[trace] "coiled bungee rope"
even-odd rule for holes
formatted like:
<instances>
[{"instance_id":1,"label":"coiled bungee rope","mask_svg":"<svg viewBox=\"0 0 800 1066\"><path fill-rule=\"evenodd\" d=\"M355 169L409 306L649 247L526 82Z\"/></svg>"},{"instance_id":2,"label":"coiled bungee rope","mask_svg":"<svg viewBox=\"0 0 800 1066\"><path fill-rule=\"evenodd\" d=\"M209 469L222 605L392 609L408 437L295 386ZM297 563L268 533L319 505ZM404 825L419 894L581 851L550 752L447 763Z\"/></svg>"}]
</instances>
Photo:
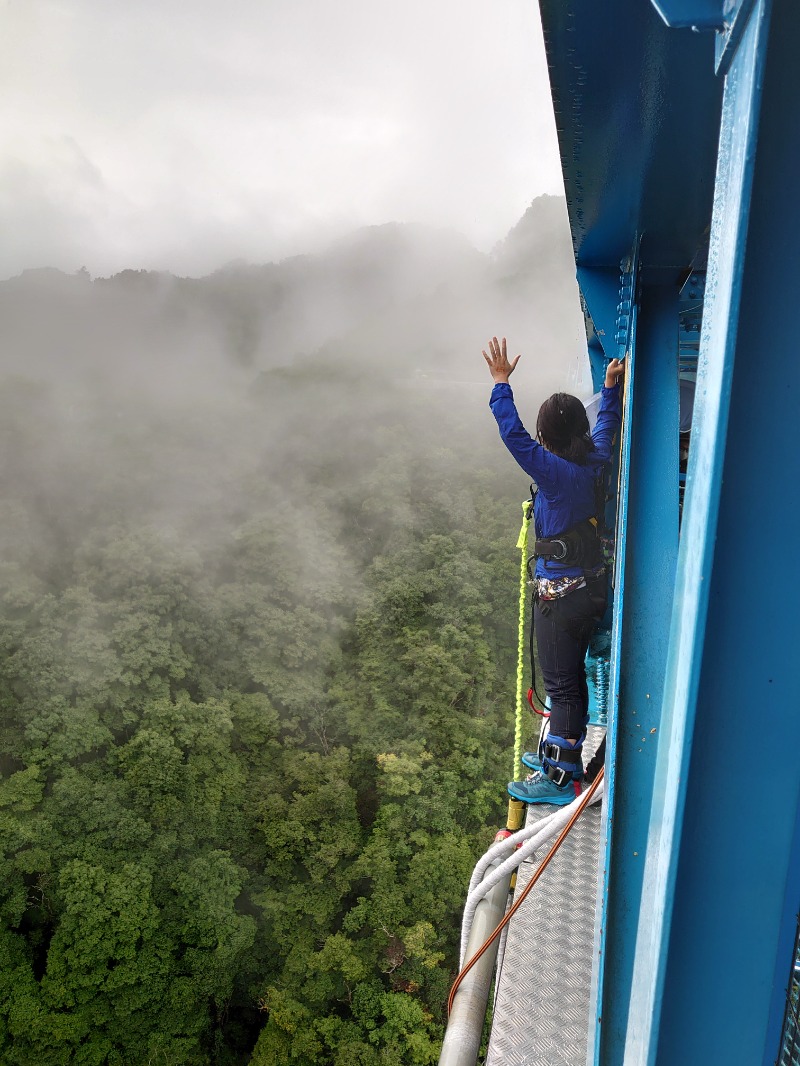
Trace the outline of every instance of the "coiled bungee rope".
<instances>
[{"instance_id":1,"label":"coiled bungee rope","mask_svg":"<svg viewBox=\"0 0 800 1066\"><path fill-rule=\"evenodd\" d=\"M517 544L521 554L520 563L517 677L515 727L514 752L514 764L512 770L512 779L516 779L523 752L522 741L524 702L524 673L525 629L527 578L527 548L530 523L532 512L532 501L528 499L522 503L523 519Z\"/></svg>"}]
</instances>

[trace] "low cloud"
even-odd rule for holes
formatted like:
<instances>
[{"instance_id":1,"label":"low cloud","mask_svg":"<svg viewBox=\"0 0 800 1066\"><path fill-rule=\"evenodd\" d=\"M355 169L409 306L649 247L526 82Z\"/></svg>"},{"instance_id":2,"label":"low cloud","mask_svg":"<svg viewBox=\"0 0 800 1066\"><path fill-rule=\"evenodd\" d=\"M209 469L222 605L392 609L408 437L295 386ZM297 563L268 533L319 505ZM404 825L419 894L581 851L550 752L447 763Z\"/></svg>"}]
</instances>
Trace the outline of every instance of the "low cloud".
<instances>
[{"instance_id":1,"label":"low cloud","mask_svg":"<svg viewBox=\"0 0 800 1066\"><path fill-rule=\"evenodd\" d=\"M521 0L490 9L476 0L431 5L415 0L399 7L356 0L344 9L316 0L295 3L243 1L221 15L218 5L202 0L186 7L113 1L99 7L84 0L30 0L4 7L4 40L0 47L0 133L4 146L0 162L0 277L42 264L106 274L132 266L199 275L234 257L263 262L321 246L357 225L415 221L457 228L486 249L511 226L537 191L557 191L561 177L535 10Z\"/></svg>"}]
</instances>

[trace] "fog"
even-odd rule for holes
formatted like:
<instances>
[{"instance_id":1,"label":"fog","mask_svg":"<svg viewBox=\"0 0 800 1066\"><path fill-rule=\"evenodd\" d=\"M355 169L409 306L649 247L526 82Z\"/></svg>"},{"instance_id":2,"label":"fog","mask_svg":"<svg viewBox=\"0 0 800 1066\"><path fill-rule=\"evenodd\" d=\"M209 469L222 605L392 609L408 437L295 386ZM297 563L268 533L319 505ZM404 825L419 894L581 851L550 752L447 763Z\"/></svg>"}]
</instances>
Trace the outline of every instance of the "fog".
<instances>
[{"instance_id":1,"label":"fog","mask_svg":"<svg viewBox=\"0 0 800 1066\"><path fill-rule=\"evenodd\" d=\"M485 406L487 378L479 353L491 333L503 333L524 357L513 380L532 408L554 388L585 389L580 320L562 202L546 200L515 229L535 194L560 189L560 171L536 6L513 0L493 10L478 2L394 5L357 0L343 8L312 0L291 4L243 0L225 11L206 0L188 6L32 0L0 6L0 135L0 276L10 276L0 289L0 369L17 425L11 467L30 487L39 479L62 524L114 485L113 504L125 517L224 538L250 477L262 477L276 493L303 469L315 435L294 431L308 419L312 382L336 371L358 375L361 409L339 390L341 441L331 404L319 398L334 452L360 424L402 423L431 397L465 413L470 433L492 434ZM276 381L279 368L301 376Z\"/></svg>"},{"instance_id":2,"label":"fog","mask_svg":"<svg viewBox=\"0 0 800 1066\"><path fill-rule=\"evenodd\" d=\"M321 0L239 0L223 9L208 0L183 5L115 0L6 0L0 6L0 278L34 267L51 266L72 272L85 265L93 275L143 268L203 276L236 257L259 263L323 249L334 238L362 226L395 221L456 228L485 251L517 221L534 195L562 188L537 7L523 0L488 6L478 0L412 0L402 5L362 0L334 6Z\"/></svg>"},{"instance_id":3,"label":"fog","mask_svg":"<svg viewBox=\"0 0 800 1066\"><path fill-rule=\"evenodd\" d=\"M86 522L150 524L198 544L222 543L253 511L253 481L259 481L258 508L289 502L303 517L307 472L328 461L345 481L355 459L367 462L377 434L391 426L398 447L416 455L437 447L464 447L453 435L456 423L472 447L479 441L489 465L508 465L487 405L491 383L480 353L492 333L504 334L523 358L513 380L523 415L532 426L540 400L559 387L587 391L580 377L584 362L563 202L540 197L509 236L488 256L448 230L388 225L355 232L321 253L263 266L231 265L200 280L130 270L107 279L42 269L0 284L5 405L4 496L38 501L25 518L25 542L77 547ZM428 409L448 412L439 422L422 416ZM5 538L13 537L14 522L5 524Z\"/></svg>"}]
</instances>

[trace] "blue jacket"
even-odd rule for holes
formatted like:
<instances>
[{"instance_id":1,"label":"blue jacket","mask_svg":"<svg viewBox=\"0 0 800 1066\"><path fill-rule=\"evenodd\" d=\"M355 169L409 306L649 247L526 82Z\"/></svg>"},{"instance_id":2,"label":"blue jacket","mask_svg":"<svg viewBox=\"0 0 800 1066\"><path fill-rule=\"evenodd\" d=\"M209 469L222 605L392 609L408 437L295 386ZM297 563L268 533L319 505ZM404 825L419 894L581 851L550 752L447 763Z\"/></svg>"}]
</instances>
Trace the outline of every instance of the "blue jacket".
<instances>
[{"instance_id":1,"label":"blue jacket","mask_svg":"<svg viewBox=\"0 0 800 1066\"><path fill-rule=\"evenodd\" d=\"M516 409L510 384L500 382L495 385L490 398L490 407L497 421L502 440L523 470L535 481L539 489L534 510L537 536L544 539L555 537L595 514L595 486L605 464L610 460L613 438L621 420L619 383L611 388L603 388L597 419L592 435L593 448L583 466L561 458L548 451L533 439L523 426ZM580 566L566 566L555 561L538 558L536 568L536 575L548 578L582 575Z\"/></svg>"}]
</instances>

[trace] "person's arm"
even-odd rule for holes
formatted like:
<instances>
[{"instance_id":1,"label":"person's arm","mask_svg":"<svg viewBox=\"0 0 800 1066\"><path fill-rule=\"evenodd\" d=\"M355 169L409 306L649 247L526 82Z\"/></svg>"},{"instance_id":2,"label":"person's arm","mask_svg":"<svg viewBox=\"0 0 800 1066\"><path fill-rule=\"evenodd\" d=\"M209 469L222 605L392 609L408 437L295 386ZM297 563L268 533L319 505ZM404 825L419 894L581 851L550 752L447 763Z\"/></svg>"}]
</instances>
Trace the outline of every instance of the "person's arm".
<instances>
[{"instance_id":1,"label":"person's arm","mask_svg":"<svg viewBox=\"0 0 800 1066\"><path fill-rule=\"evenodd\" d=\"M512 455L528 476L533 478L540 487L546 487L551 478L549 469L554 458L532 438L523 425L517 412L511 387L508 380L520 358L518 354L512 363L507 359L506 341L504 337L501 345L495 336L489 344L489 355L482 353L495 383L490 399L490 407L498 424L501 438Z\"/></svg>"},{"instance_id":2,"label":"person's arm","mask_svg":"<svg viewBox=\"0 0 800 1066\"><path fill-rule=\"evenodd\" d=\"M621 391L620 382L625 370L624 363L614 358L608 365L598 413L592 436L593 448L606 462L610 459L614 436L621 422Z\"/></svg>"}]
</instances>

